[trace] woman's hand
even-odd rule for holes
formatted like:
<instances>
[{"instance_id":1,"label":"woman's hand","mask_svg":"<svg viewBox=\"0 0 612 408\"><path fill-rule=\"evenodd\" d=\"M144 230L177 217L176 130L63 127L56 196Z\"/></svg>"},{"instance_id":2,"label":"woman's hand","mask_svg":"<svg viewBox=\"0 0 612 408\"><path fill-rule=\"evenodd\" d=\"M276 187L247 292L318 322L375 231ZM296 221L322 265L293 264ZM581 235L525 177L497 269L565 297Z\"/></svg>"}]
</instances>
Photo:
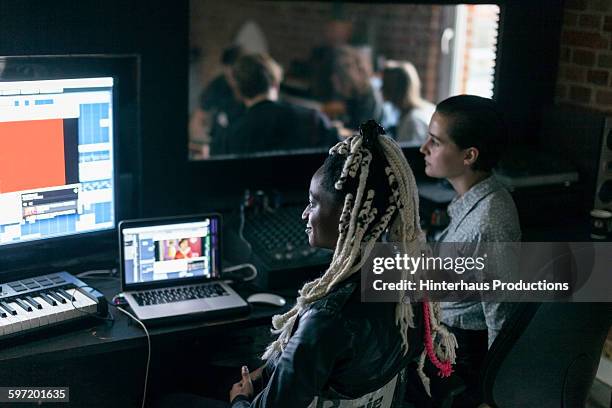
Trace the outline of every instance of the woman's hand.
<instances>
[{"instance_id":1,"label":"woman's hand","mask_svg":"<svg viewBox=\"0 0 612 408\"><path fill-rule=\"evenodd\" d=\"M248 366L243 366L241 372L242 378L240 382L234 384L231 389L229 395L229 400L231 404L235 397L239 395L243 395L249 399L253 398L254 390L251 376L247 367ZM259 369L253 374L255 374L259 371ZM261 372L258 373L261 375Z\"/></svg>"},{"instance_id":2,"label":"woman's hand","mask_svg":"<svg viewBox=\"0 0 612 408\"><path fill-rule=\"evenodd\" d=\"M255 382L261 379L263 370L265 368L265 364L259 367L259 368L252 372L250 372L250 377L252 382Z\"/></svg>"}]
</instances>

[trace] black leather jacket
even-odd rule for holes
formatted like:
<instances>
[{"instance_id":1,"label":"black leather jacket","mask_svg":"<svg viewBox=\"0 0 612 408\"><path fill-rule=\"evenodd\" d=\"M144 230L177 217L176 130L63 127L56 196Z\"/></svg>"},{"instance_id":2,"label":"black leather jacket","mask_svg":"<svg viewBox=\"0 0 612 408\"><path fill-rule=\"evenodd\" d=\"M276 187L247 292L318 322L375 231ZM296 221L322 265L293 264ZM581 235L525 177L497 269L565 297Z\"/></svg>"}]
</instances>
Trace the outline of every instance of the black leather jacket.
<instances>
[{"instance_id":1,"label":"black leather jacket","mask_svg":"<svg viewBox=\"0 0 612 408\"><path fill-rule=\"evenodd\" d=\"M355 399L382 387L410 362L418 358L423 349L423 318L421 305L414 305L416 328L409 331L409 353L403 355L399 330L395 322L395 303L361 303L358 282L352 280L308 307L300 316L290 340L281 356L275 361L268 361L262 377L263 390L250 402L243 396L236 397L232 402L232 408L261 407L289 407L294 408L307 407L317 395L330 399Z\"/></svg>"}]
</instances>

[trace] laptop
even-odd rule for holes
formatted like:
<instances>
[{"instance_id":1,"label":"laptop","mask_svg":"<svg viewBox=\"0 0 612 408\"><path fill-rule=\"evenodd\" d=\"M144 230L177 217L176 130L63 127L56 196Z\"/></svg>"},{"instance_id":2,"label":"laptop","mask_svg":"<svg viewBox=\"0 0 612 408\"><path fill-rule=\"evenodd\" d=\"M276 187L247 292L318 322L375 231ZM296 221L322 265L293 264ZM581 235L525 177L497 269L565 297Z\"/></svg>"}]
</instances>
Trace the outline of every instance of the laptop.
<instances>
[{"instance_id":1,"label":"laptop","mask_svg":"<svg viewBox=\"0 0 612 408\"><path fill-rule=\"evenodd\" d=\"M120 253L121 288L130 307L141 321L152 324L175 320L204 317L209 318L241 313L249 311L250 307L246 301L225 283L221 281L221 248L222 220L220 214L204 214L198 215L121 221L118 225Z\"/></svg>"}]
</instances>

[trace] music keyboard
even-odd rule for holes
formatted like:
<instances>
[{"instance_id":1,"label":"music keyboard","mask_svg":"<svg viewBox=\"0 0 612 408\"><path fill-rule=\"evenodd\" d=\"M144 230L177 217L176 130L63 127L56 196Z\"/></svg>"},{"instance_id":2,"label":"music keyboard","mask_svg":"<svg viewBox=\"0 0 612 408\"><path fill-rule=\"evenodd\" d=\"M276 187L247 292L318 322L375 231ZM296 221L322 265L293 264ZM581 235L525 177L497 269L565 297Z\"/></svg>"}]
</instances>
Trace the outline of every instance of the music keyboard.
<instances>
[{"instance_id":1,"label":"music keyboard","mask_svg":"<svg viewBox=\"0 0 612 408\"><path fill-rule=\"evenodd\" d=\"M102 294L67 272L60 272L1 284L0 303L0 340L6 339L63 325L69 322L78 321L96 315L105 316L107 312L107 303Z\"/></svg>"}]
</instances>

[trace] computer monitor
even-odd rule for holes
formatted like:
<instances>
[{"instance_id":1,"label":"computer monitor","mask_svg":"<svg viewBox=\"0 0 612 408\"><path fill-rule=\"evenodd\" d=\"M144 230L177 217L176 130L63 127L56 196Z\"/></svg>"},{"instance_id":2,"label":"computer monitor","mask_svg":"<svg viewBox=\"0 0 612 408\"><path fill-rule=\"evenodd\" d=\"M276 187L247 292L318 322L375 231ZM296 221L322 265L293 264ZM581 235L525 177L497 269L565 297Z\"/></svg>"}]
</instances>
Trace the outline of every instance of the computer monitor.
<instances>
[{"instance_id":1,"label":"computer monitor","mask_svg":"<svg viewBox=\"0 0 612 408\"><path fill-rule=\"evenodd\" d=\"M116 225L116 172L113 111L113 78L109 77L81 78L0 82L0 249L31 242L92 233L114 229Z\"/></svg>"}]
</instances>

